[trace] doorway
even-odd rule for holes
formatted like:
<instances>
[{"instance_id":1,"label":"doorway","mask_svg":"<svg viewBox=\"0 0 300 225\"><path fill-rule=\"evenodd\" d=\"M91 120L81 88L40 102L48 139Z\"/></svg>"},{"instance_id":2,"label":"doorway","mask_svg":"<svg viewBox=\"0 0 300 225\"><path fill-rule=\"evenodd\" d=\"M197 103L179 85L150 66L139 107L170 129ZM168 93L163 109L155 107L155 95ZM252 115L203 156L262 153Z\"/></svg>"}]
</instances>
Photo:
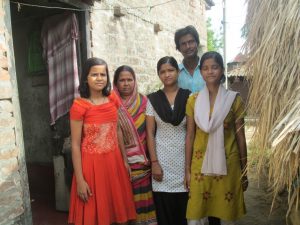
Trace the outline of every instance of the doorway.
<instances>
[{"instance_id":1,"label":"doorway","mask_svg":"<svg viewBox=\"0 0 300 225\"><path fill-rule=\"evenodd\" d=\"M53 157L61 155L64 141L64 139L70 135L68 113L56 120L55 125L50 126L49 87L48 82L49 78L47 70L47 66L42 58L42 51L40 43L40 39L41 29L45 20L52 16L64 13L74 13L77 18L80 36L77 42L77 58L78 70L80 73L82 63L88 57L89 47L88 34L86 26L88 15L87 9L91 6L75 0L69 2L64 0L35 0L25 1L18 1L29 5L24 5L11 2L10 6L11 12L11 20L16 72L21 112L26 163L28 174L33 220L33 224L67 224L67 212L57 212L55 208L55 181L54 174ZM37 5L42 5L50 8L45 8L37 7ZM51 8L51 7L70 8L68 9Z\"/></svg>"}]
</instances>

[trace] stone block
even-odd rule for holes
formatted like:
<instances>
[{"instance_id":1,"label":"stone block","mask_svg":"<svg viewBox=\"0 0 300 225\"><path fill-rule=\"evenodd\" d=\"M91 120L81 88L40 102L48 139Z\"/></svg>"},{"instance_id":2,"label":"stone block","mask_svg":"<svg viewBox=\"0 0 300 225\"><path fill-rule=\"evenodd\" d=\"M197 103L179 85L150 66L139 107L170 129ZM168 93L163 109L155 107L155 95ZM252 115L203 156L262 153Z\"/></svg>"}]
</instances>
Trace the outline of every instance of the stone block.
<instances>
[{"instance_id":1,"label":"stone block","mask_svg":"<svg viewBox=\"0 0 300 225\"><path fill-rule=\"evenodd\" d=\"M11 188L10 189L3 192L1 191L0 198L0 205L9 205L9 203L14 202L20 205L20 203L22 200L22 191L20 187L15 186ZM2 188L0 189L1 190L2 190Z\"/></svg>"},{"instance_id":2,"label":"stone block","mask_svg":"<svg viewBox=\"0 0 300 225\"><path fill-rule=\"evenodd\" d=\"M4 194L9 191L13 189L14 189L16 184L12 181L11 180L9 181L3 180L5 181L0 181L0 193L3 193Z\"/></svg>"},{"instance_id":3,"label":"stone block","mask_svg":"<svg viewBox=\"0 0 300 225\"><path fill-rule=\"evenodd\" d=\"M9 176L14 173L17 172L18 172L19 167L18 162L16 158L11 158L13 159L5 160L0 160L0 164L1 170L0 168L1 173L0 171L0 176L3 178ZM1 202L0 204L1 206Z\"/></svg>"},{"instance_id":4,"label":"stone block","mask_svg":"<svg viewBox=\"0 0 300 225\"><path fill-rule=\"evenodd\" d=\"M8 71L4 69L0 68L0 83L2 81L6 81L10 80L10 77Z\"/></svg>"},{"instance_id":5,"label":"stone block","mask_svg":"<svg viewBox=\"0 0 300 225\"><path fill-rule=\"evenodd\" d=\"M11 101L7 100L0 100L0 113L3 112L13 112L13 106Z\"/></svg>"},{"instance_id":6,"label":"stone block","mask_svg":"<svg viewBox=\"0 0 300 225\"><path fill-rule=\"evenodd\" d=\"M2 212L0 212L0 218L2 218L2 220L0 223L0 225L13 225L22 224L20 223L16 223L17 219L18 221L17 217L24 213L24 209L20 202L14 202L14 204L10 204L10 205L14 205L14 207L9 207L4 208Z\"/></svg>"},{"instance_id":7,"label":"stone block","mask_svg":"<svg viewBox=\"0 0 300 225\"><path fill-rule=\"evenodd\" d=\"M8 67L8 58L4 56L0 56L0 67L7 69Z\"/></svg>"},{"instance_id":8,"label":"stone block","mask_svg":"<svg viewBox=\"0 0 300 225\"><path fill-rule=\"evenodd\" d=\"M13 118L11 113L3 112L5 113L0 113L0 129L3 128L13 128L15 125L16 121L14 117Z\"/></svg>"},{"instance_id":9,"label":"stone block","mask_svg":"<svg viewBox=\"0 0 300 225\"><path fill-rule=\"evenodd\" d=\"M16 140L15 133L13 129L0 129L0 146L10 145L14 145L16 142Z\"/></svg>"},{"instance_id":10,"label":"stone block","mask_svg":"<svg viewBox=\"0 0 300 225\"><path fill-rule=\"evenodd\" d=\"M11 83L4 86L4 88L1 84L4 83L0 81L0 89L1 89L0 94L0 100L3 99L11 99L13 94L12 90Z\"/></svg>"},{"instance_id":11,"label":"stone block","mask_svg":"<svg viewBox=\"0 0 300 225\"><path fill-rule=\"evenodd\" d=\"M19 149L14 146L3 146L0 150L0 160L6 160L8 159L15 158L17 157L19 153Z\"/></svg>"},{"instance_id":12,"label":"stone block","mask_svg":"<svg viewBox=\"0 0 300 225\"><path fill-rule=\"evenodd\" d=\"M6 52L7 51L7 45L5 43L0 43L0 52ZM3 55L2 53L1 55ZM1 32L1 31L0 31ZM0 34L1 34L1 33Z\"/></svg>"},{"instance_id":13,"label":"stone block","mask_svg":"<svg viewBox=\"0 0 300 225\"><path fill-rule=\"evenodd\" d=\"M4 15L5 15L5 11L4 10L0 10L0 19L3 19ZM1 0L1 2L2 2L2 1Z\"/></svg>"}]
</instances>

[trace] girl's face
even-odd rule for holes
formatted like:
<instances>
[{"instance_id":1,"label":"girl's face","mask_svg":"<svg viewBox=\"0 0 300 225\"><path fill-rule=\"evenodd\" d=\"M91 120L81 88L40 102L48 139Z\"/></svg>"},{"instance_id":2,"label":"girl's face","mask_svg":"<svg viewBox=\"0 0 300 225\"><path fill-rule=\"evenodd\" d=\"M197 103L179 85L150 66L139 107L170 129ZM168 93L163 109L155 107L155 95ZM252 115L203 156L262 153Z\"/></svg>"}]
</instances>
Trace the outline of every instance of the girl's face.
<instances>
[{"instance_id":1,"label":"girl's face","mask_svg":"<svg viewBox=\"0 0 300 225\"><path fill-rule=\"evenodd\" d=\"M119 77L117 81L117 85L116 85L119 92L122 97L125 96L129 96L133 93L134 89L135 81L132 73L128 71L122 71L119 75Z\"/></svg>"},{"instance_id":2,"label":"girl's face","mask_svg":"<svg viewBox=\"0 0 300 225\"><path fill-rule=\"evenodd\" d=\"M201 73L203 78L207 84L220 84L220 81L222 76L224 72L224 69L212 58L208 58L210 59L206 59L203 64L201 69Z\"/></svg>"},{"instance_id":3,"label":"girl's face","mask_svg":"<svg viewBox=\"0 0 300 225\"><path fill-rule=\"evenodd\" d=\"M89 73L87 77L87 81L89 88L91 92L100 92L106 87L107 83L107 79L106 66L104 65L96 65L91 67Z\"/></svg>"},{"instance_id":4,"label":"girl's face","mask_svg":"<svg viewBox=\"0 0 300 225\"><path fill-rule=\"evenodd\" d=\"M162 64L159 70L159 77L161 81L164 85L165 86L171 86L177 83L178 79L178 77L179 73L178 73L177 69L170 64L168 63L164 63L166 64Z\"/></svg>"}]
</instances>

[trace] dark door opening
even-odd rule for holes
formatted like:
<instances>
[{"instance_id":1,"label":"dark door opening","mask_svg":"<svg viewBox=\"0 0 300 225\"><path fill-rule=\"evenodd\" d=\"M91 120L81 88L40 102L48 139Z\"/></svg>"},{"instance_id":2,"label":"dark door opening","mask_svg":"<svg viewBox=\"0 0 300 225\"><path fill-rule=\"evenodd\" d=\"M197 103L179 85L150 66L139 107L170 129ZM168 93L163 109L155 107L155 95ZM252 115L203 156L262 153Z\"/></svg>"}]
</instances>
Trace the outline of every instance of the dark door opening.
<instances>
[{"instance_id":1,"label":"dark door opening","mask_svg":"<svg viewBox=\"0 0 300 225\"><path fill-rule=\"evenodd\" d=\"M56 1L50 0L37 1L31 0L29 1L20 1L31 5L32 6L19 5L15 3L11 2L11 17L13 37L14 52L18 87L23 129L25 152L29 182L33 220L33 224L67 224L67 212L58 212L55 208L55 181L53 161L53 157L60 155L63 147L64 139L70 135L68 114L64 115L56 121L55 126L50 126L49 90L47 66L42 64L42 60L38 55L40 50L39 47L40 36L41 28L45 19L57 14L68 13L75 13L78 22L80 35L77 44L77 55L78 71L80 74L82 62L87 58L88 52L86 20L88 12L81 9L83 11L76 11L63 9L45 8L36 7L35 5L53 6L57 7L78 9L83 6L90 7L79 1L72 0L72 5L63 0ZM32 52L32 43L35 50Z\"/></svg>"}]
</instances>

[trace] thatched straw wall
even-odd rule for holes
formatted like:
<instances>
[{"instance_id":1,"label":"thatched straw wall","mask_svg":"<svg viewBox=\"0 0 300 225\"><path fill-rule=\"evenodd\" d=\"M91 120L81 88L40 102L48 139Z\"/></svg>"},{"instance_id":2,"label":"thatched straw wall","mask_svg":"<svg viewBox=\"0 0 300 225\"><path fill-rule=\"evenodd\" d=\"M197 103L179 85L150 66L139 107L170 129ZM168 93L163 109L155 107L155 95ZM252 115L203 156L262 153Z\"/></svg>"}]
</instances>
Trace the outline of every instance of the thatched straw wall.
<instances>
[{"instance_id":1,"label":"thatched straw wall","mask_svg":"<svg viewBox=\"0 0 300 225\"><path fill-rule=\"evenodd\" d=\"M256 136L254 137L256 161L259 173L262 168L268 168L269 174L269 183L275 195L284 188L288 188L290 200L290 207L299 199L299 192L300 180L299 176L300 166L300 0L248 0L248 9L246 22L247 36L245 47L249 60L246 66L247 75L252 75L252 86L250 89L250 93L248 109L251 115L256 115L258 119L257 124Z\"/></svg>"}]
</instances>

